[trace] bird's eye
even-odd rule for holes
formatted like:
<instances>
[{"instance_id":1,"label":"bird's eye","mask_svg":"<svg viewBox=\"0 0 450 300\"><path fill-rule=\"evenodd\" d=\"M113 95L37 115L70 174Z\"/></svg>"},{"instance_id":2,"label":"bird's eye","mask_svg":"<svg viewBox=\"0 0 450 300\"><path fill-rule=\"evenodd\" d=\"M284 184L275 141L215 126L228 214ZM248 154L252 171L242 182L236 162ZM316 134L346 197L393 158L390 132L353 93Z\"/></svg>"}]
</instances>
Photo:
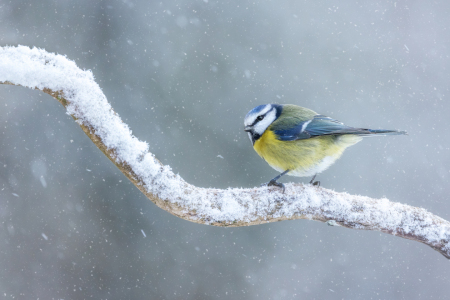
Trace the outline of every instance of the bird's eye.
<instances>
[{"instance_id":1,"label":"bird's eye","mask_svg":"<svg viewBox=\"0 0 450 300\"><path fill-rule=\"evenodd\" d=\"M262 115L260 116L259 117L258 115L257 120L260 121L264 119L264 116Z\"/></svg>"}]
</instances>

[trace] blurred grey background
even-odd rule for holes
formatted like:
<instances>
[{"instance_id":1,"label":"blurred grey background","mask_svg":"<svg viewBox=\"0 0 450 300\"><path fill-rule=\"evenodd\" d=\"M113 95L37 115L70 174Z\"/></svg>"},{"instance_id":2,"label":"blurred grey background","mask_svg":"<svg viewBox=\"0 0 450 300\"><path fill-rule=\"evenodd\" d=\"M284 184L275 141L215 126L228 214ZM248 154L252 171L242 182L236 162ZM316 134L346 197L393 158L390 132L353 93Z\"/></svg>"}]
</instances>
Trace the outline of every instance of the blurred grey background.
<instances>
[{"instance_id":1,"label":"blurred grey background","mask_svg":"<svg viewBox=\"0 0 450 300\"><path fill-rule=\"evenodd\" d=\"M324 187L419 206L449 220L450 137L448 133L450 64L449 1L254 1L181 0L173 1L0 0L0 45L32 45L65 55L84 69L91 69L111 104L139 139L147 141L153 153L189 182L202 187L254 187L278 174L256 155L243 129L243 117L254 106L267 103L290 103L304 106L353 126L408 130L409 136L370 138L350 148L336 164L318 177ZM383 234L330 227L322 223L302 220L242 228L218 228L185 222L156 207L137 190L90 141L56 101L46 94L18 87L0 85L0 298L4 299L449 299L450 264L443 256L422 244ZM309 178L286 177L283 181L308 182Z\"/></svg>"}]
</instances>

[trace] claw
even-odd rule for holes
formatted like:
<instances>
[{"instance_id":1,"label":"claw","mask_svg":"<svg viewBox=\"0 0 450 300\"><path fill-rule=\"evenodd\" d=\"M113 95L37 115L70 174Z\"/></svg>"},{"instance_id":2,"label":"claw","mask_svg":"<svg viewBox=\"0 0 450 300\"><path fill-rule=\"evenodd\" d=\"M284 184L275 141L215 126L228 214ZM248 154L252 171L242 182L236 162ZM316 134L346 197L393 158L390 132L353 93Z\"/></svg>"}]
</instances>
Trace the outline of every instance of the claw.
<instances>
[{"instance_id":1,"label":"claw","mask_svg":"<svg viewBox=\"0 0 450 300\"><path fill-rule=\"evenodd\" d=\"M271 180L267 183L262 184L261 186L276 186L282 189L282 193L286 192L285 191L285 187L284 184L280 183L277 182L278 179L290 171L289 169L287 170L286 170Z\"/></svg>"},{"instance_id":2,"label":"claw","mask_svg":"<svg viewBox=\"0 0 450 300\"><path fill-rule=\"evenodd\" d=\"M285 191L285 185L282 183L280 183L274 180L272 180L266 185L269 186L276 186L282 189L282 193L286 192Z\"/></svg>"},{"instance_id":3,"label":"claw","mask_svg":"<svg viewBox=\"0 0 450 300\"><path fill-rule=\"evenodd\" d=\"M315 178L317 174L316 175L315 174L309 183L313 185L314 186L320 186L320 181L314 181Z\"/></svg>"}]
</instances>

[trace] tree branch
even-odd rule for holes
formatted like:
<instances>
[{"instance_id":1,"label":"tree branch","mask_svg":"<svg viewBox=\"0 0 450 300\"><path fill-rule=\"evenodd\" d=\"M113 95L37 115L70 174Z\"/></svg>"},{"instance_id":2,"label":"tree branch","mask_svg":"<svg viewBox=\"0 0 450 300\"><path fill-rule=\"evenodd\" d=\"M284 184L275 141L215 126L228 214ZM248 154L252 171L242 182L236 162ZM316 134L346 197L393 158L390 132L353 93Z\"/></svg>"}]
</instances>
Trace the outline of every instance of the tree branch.
<instances>
[{"instance_id":1,"label":"tree branch","mask_svg":"<svg viewBox=\"0 0 450 300\"><path fill-rule=\"evenodd\" d=\"M171 171L170 167L162 165L148 150L149 146L132 135L128 127L113 110L95 81L91 71L80 70L75 63L63 56L48 53L43 49L20 47L0 47L0 83L27 87L41 90L59 101L80 126L85 133L95 144L141 192L159 207L183 219L193 222L218 226L246 226L285 220L306 219L326 222L330 225L355 229L376 230L423 243L438 251L446 257L450 259L450 222L432 214L423 209L389 201L385 199L372 199L367 197L351 195L309 185L297 184L287 184L283 195L277 187L265 187L246 189L207 189L193 186Z\"/></svg>"}]
</instances>

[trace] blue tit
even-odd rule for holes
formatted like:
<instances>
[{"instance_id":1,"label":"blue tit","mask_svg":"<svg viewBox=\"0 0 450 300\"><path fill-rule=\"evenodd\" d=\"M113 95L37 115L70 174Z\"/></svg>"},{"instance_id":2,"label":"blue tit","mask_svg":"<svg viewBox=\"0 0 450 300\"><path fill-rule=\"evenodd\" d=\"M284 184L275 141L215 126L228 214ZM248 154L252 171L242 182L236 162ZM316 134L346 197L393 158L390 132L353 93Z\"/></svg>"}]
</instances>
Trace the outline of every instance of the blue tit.
<instances>
[{"instance_id":1,"label":"blue tit","mask_svg":"<svg viewBox=\"0 0 450 300\"><path fill-rule=\"evenodd\" d=\"M276 182L280 177L286 174L299 177L314 176L310 183L316 185L320 182L314 182L315 176L330 167L342 154L345 149L361 141L363 137L378 135L399 135L408 134L404 131L392 130L378 130L349 127L338 121L326 116L318 114L312 110L295 105L266 104L257 106L246 115L244 121L245 129L256 152L273 168L281 173L266 184L281 187L284 193L284 184Z\"/></svg>"}]
</instances>

